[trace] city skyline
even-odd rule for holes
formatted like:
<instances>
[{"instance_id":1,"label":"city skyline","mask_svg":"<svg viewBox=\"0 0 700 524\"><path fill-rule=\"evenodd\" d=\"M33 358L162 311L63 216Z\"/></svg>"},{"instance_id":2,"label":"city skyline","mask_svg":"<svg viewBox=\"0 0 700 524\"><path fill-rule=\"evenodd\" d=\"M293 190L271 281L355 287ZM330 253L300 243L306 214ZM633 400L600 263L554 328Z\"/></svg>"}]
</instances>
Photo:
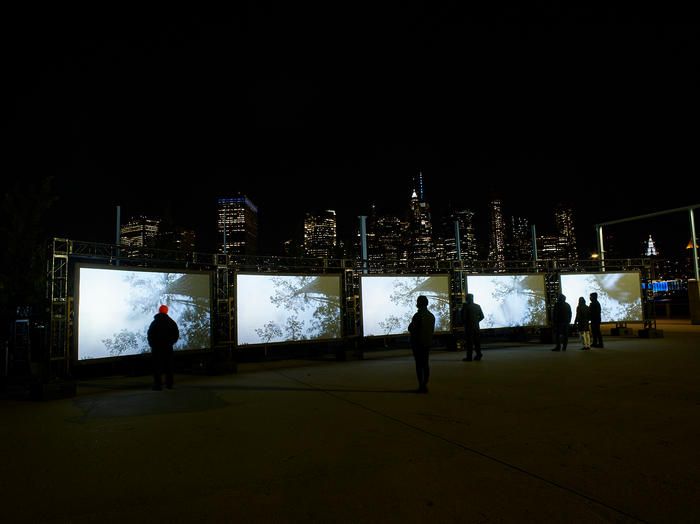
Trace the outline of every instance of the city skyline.
<instances>
[{"instance_id":1,"label":"city skyline","mask_svg":"<svg viewBox=\"0 0 700 524\"><path fill-rule=\"evenodd\" d=\"M494 190L504 203L505 216L524 216L542 232L554 230L550 209L562 201L573 206L582 258L594 243L593 223L696 204L698 184L693 174L695 140L684 123L697 120L698 43L692 26L620 24L613 9L603 17L587 11L547 8L498 12L488 23L444 9L379 8L371 13L345 11L328 26L311 23L305 8L285 8L262 13L254 9L249 19L228 18L219 23L145 16L137 22L117 16L108 24L84 25L65 15L49 20L18 18L2 37L7 49L26 43L8 62L5 96L10 109L1 129L8 172L21 183L53 175L58 199L49 217L50 231L57 236L106 242L114 238L115 206L120 204L125 215L150 213L172 218L206 238L214 228L216 198L246 194L259 208L262 243L279 245L308 211L323 208L337 211L339 232L345 235L374 202L381 213L403 216L412 190L410 180L421 170L426 178L425 196L434 217L442 217L449 205L474 211L476 221L482 220ZM649 234L655 236L661 256L669 256L690 238L686 216L616 227L630 255L640 253Z\"/></svg>"},{"instance_id":2,"label":"city skyline","mask_svg":"<svg viewBox=\"0 0 700 524\"><path fill-rule=\"evenodd\" d=\"M373 206L378 214L406 219L410 212L410 198L399 194L387 195L386 191L377 190L377 195L384 195L384 200L363 195L364 202L334 198L307 192L300 197L282 179L280 191L259 192L260 198L253 199L249 193L232 191L226 196L212 196L198 201L196 192L170 193L160 200L154 193L151 199L129 197L128 191L123 201L110 205L98 200L86 199L78 190L72 195L61 195L61 189L57 188L58 199L50 215L48 230L51 236L106 243L114 243L116 220L116 205L120 206L122 225L130 218L145 215L163 219L177 226L194 229L197 236L197 251L216 252L216 216L218 199L243 195L250 198L259 208L261 254L282 254L284 242L302 235L305 213L330 208L338 215L338 238L348 246L359 224L359 215L370 213ZM642 255L649 234L655 236L660 257L680 257L690 237L687 213L678 213L664 217L607 227L606 231L614 234L616 246L622 257L637 257ZM489 234L489 195L498 193L488 192L476 195L483 200L475 202L473 193L467 206L446 197L431 199L431 179L425 176L426 200L432 208L433 229L438 229L450 210L468 210L474 213L478 241L486 246ZM511 218L526 219L530 226L535 225L538 236L556 233L555 209L562 203L554 201L532 203L525 206L511 195L511 200L501 198L506 229L510 235ZM580 259L588 258L595 249L594 223L604 220L596 220L574 203L572 203ZM640 204L636 214L663 210ZM406 177L404 187L412 187L412 177ZM71 180L68 187L81 181ZM139 194L148 195L148 190L141 190ZM277 182L265 181L268 186ZM133 184L124 184L127 189ZM216 195L211 188L209 194Z\"/></svg>"},{"instance_id":3,"label":"city skyline","mask_svg":"<svg viewBox=\"0 0 700 524\"><path fill-rule=\"evenodd\" d=\"M448 240L447 250L451 249L454 258L454 242L451 238L454 219L451 214L467 212L474 218L476 247L462 245L463 257L466 249L478 249L480 255L472 254L468 257L473 260L489 260L493 258L492 248L493 236L490 205L496 201L499 212L501 245L499 249L507 261L528 260L531 255L531 227L535 225L539 243L546 243L538 247L540 258L551 258L552 253L547 251L546 242L553 242L549 249L560 251L558 258L586 260L595 252L595 244L592 233L582 243L575 209L561 204L540 209L540 216L549 215L548 219L538 223L532 223L529 218L532 214L521 215L511 212L512 207L509 202L496 198L479 206L467 208L456 205L447 207L439 214L430 211L430 202L427 202L428 216L431 215L431 232L421 233L430 237L436 243L433 247L441 258L442 243L438 248L437 240ZM338 247L327 254L332 258L343 256L353 257L357 255L356 236L359 230L359 213L351 212L345 216L339 215L326 206L316 205L310 210L304 212L302 208L289 209L290 214L277 225L286 227L283 234L269 234L260 236L263 248L258 254L271 255L305 256L305 224L311 214L321 217L328 212L332 212L334 224L345 222L344 231L338 233L337 241ZM625 233L624 224L621 230L619 226L605 227L608 258L645 256L648 234L644 232L644 238L638 238L635 231L640 227L632 228L632 233ZM404 201L403 212L390 212L386 210L402 208L395 201L388 206L377 205L375 200L365 212L371 220L373 215L382 219L397 220L406 224L419 219L412 208L418 201L416 193L412 191L411 199ZM197 250L203 252L221 252L221 230L214 236L215 225L210 216L205 227L197 232ZM675 246L675 253L655 253L662 258L682 258L685 250L680 248L685 235L687 214L680 213L655 219L680 224L674 237L680 243ZM161 221L162 216L152 211L136 208L135 217L146 215ZM239 194L235 197L220 198L216 201L247 201L256 208L246 195ZM651 225L642 226L642 231L664 230L664 226L654 225L653 220ZM124 213L128 206L121 210L122 226L135 215ZM182 224L170 217L170 227L182 228ZM423 191L430 187L429 181L423 179ZM395 234L400 234L398 222L393 227ZM571 222L562 222L562 216L569 216L566 220ZM573 233L573 243L566 238ZM294 255L288 252L289 247L293 248ZM85 238L72 237L77 241ZM383 230L388 225L384 221ZM202 231L206 240L202 241ZM571 210L573 217L567 215ZM665 244L670 245L667 237ZM112 239L102 240L109 243ZM286 241L292 241L291 246Z\"/></svg>"}]
</instances>

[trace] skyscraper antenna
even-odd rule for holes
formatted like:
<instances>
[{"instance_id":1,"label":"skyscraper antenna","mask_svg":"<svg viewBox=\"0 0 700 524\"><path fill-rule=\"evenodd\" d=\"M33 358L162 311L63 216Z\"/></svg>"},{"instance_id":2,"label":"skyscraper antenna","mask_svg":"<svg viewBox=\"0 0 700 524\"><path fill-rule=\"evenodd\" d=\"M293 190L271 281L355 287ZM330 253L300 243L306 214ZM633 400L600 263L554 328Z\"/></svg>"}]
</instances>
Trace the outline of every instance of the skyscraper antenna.
<instances>
[{"instance_id":1,"label":"skyscraper antenna","mask_svg":"<svg viewBox=\"0 0 700 524\"><path fill-rule=\"evenodd\" d=\"M417 194L419 201L424 202L425 200L424 186L423 179L422 171L420 169L417 177L417 181L414 177L414 188Z\"/></svg>"}]
</instances>

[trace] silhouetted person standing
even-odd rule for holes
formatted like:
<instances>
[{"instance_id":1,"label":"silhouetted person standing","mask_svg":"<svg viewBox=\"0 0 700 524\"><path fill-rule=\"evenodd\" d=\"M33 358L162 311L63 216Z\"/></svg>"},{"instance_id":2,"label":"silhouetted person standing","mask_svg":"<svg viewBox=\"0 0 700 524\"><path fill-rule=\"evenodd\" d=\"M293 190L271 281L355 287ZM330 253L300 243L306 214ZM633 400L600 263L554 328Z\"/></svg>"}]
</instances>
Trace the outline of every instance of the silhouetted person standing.
<instances>
[{"instance_id":1,"label":"silhouetted person standing","mask_svg":"<svg viewBox=\"0 0 700 524\"><path fill-rule=\"evenodd\" d=\"M484 319L484 315L482 309L479 304L474 303L474 298L473 294L467 294L465 303L462 309L462 317L464 329L466 356L462 361L472 361L472 355L475 350L476 352L474 359L478 361L482 359L482 354L480 344L480 321Z\"/></svg>"},{"instance_id":2,"label":"silhouetted person standing","mask_svg":"<svg viewBox=\"0 0 700 524\"><path fill-rule=\"evenodd\" d=\"M590 339L591 337L589 321L590 323L590 313L589 308L586 304L584 297L580 297L579 300L576 311L576 316L574 322L576 325L580 335L583 347L580 349L585 350L590 350Z\"/></svg>"},{"instance_id":3,"label":"silhouetted person standing","mask_svg":"<svg viewBox=\"0 0 700 524\"><path fill-rule=\"evenodd\" d=\"M570 306L566 301L566 296L562 294L559 294L552 313L552 320L554 340L556 345L551 351L566 351L568 340L568 332L572 317L572 311Z\"/></svg>"},{"instance_id":4,"label":"silhouetted person standing","mask_svg":"<svg viewBox=\"0 0 700 524\"><path fill-rule=\"evenodd\" d=\"M153 374L153 390L162 390L162 375L165 374L166 380L166 387L171 390L174 386L173 371L174 352L173 347L179 338L179 330L175 321L168 316L168 307L162 304L159 309L159 313L155 315L153 320L149 327L147 334L148 343L152 350Z\"/></svg>"},{"instance_id":5,"label":"silhouetted person standing","mask_svg":"<svg viewBox=\"0 0 700 524\"><path fill-rule=\"evenodd\" d=\"M598 300L598 294L595 292L589 294L590 302L589 308L590 314L591 344L592 347L603 348L603 343L601 329L601 306Z\"/></svg>"},{"instance_id":6,"label":"silhouetted person standing","mask_svg":"<svg viewBox=\"0 0 700 524\"><path fill-rule=\"evenodd\" d=\"M427 393L427 386L430 374L429 361L429 353L433 337L435 325L435 316L427 309L428 301L427 297L421 295L417 297L416 306L418 310L413 316L408 328L410 335L410 341L413 354L415 360L416 372L419 385L418 392L423 393Z\"/></svg>"}]
</instances>

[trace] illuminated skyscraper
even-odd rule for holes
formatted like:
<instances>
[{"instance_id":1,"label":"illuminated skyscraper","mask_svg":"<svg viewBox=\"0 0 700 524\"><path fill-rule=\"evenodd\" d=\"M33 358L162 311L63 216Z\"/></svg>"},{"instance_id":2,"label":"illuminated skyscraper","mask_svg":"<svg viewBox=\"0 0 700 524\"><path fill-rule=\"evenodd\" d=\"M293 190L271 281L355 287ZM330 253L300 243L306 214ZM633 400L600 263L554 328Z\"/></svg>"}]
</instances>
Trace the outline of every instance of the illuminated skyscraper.
<instances>
[{"instance_id":1,"label":"illuminated skyscraper","mask_svg":"<svg viewBox=\"0 0 700 524\"><path fill-rule=\"evenodd\" d=\"M408 223L401 221L398 217L392 216L383 216L378 218L376 225L376 236L375 238L378 251L384 258L384 272L395 272L398 268L406 266L407 255L404 249L402 240L405 238L408 228Z\"/></svg>"},{"instance_id":2,"label":"illuminated skyscraper","mask_svg":"<svg viewBox=\"0 0 700 524\"><path fill-rule=\"evenodd\" d=\"M246 196L241 195L231 198L219 198L217 207L218 221L218 252L233 255L256 255L258 251L258 209Z\"/></svg>"},{"instance_id":3,"label":"illuminated skyscraper","mask_svg":"<svg viewBox=\"0 0 700 524\"><path fill-rule=\"evenodd\" d=\"M414 187L417 197L420 202L425 202L425 196L423 176L421 171L419 171L418 175L414 177Z\"/></svg>"},{"instance_id":4,"label":"illuminated skyscraper","mask_svg":"<svg viewBox=\"0 0 700 524\"><path fill-rule=\"evenodd\" d=\"M658 251L655 245L655 243L651 235L650 234L648 239L645 243L645 247L643 255L644 256L648 257L653 256L658 256Z\"/></svg>"},{"instance_id":5,"label":"illuminated skyscraper","mask_svg":"<svg viewBox=\"0 0 700 524\"><path fill-rule=\"evenodd\" d=\"M444 260L457 260L457 254L454 222L457 221L459 225L460 247L461 259L465 268L472 268L478 257L478 252L473 220L474 212L467 209L450 212L443 223L444 247Z\"/></svg>"},{"instance_id":6,"label":"illuminated skyscraper","mask_svg":"<svg viewBox=\"0 0 700 524\"><path fill-rule=\"evenodd\" d=\"M496 198L491 200L489 207L490 209L490 228L489 251L489 260L494 266L496 270L505 270L505 241L506 225L502 210L502 201Z\"/></svg>"},{"instance_id":7,"label":"illuminated skyscraper","mask_svg":"<svg viewBox=\"0 0 700 524\"><path fill-rule=\"evenodd\" d=\"M514 261L529 261L532 256L532 249L530 237L530 230L527 218L513 216L511 224L511 239L509 247L509 258Z\"/></svg>"},{"instance_id":8,"label":"illuminated skyscraper","mask_svg":"<svg viewBox=\"0 0 700 524\"><path fill-rule=\"evenodd\" d=\"M371 212L367 219L367 233L368 267L369 273L394 273L401 267L405 266L406 253L403 247L405 235L407 228L407 223L401 221L398 217L386 215L379 215L376 211L376 206L372 205ZM357 251L360 256L362 252L358 247ZM359 244L359 232L358 234L358 246Z\"/></svg>"},{"instance_id":9,"label":"illuminated skyscraper","mask_svg":"<svg viewBox=\"0 0 700 524\"><path fill-rule=\"evenodd\" d=\"M436 258L433 240L433 233L429 203L420 200L414 188L410 202L408 240L407 246L409 266L412 270L421 271L431 269L436 267ZM422 175L420 178L422 185Z\"/></svg>"},{"instance_id":10,"label":"illuminated skyscraper","mask_svg":"<svg viewBox=\"0 0 700 524\"><path fill-rule=\"evenodd\" d=\"M304 256L309 257L334 258L337 244L337 231L336 214L334 210L319 211L321 212L306 213L303 227L304 231L304 238L303 242Z\"/></svg>"},{"instance_id":11,"label":"illuminated skyscraper","mask_svg":"<svg viewBox=\"0 0 700 524\"><path fill-rule=\"evenodd\" d=\"M559 258L559 237L554 235L541 235L537 237L537 244L538 258L541 260L551 260Z\"/></svg>"},{"instance_id":12,"label":"illuminated skyscraper","mask_svg":"<svg viewBox=\"0 0 700 524\"><path fill-rule=\"evenodd\" d=\"M573 208L559 204L555 210L555 221L559 238L559 251L558 258L570 261L578 260L578 253L573 214Z\"/></svg>"},{"instance_id":13,"label":"illuminated skyscraper","mask_svg":"<svg viewBox=\"0 0 700 524\"><path fill-rule=\"evenodd\" d=\"M152 255L142 248L155 248L162 219L149 217L142 215L140 216L131 218L126 224L120 227L120 244L129 248L127 252L129 257L152 257Z\"/></svg>"}]
</instances>

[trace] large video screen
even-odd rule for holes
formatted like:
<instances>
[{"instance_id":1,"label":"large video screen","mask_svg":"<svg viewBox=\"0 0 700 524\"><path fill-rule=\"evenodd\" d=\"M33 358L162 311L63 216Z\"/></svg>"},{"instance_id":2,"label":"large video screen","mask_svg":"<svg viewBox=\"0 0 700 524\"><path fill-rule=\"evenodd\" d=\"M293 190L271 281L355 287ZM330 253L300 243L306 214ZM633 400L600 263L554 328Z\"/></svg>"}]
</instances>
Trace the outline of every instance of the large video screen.
<instances>
[{"instance_id":1,"label":"large video screen","mask_svg":"<svg viewBox=\"0 0 700 524\"><path fill-rule=\"evenodd\" d=\"M583 297L588 305L590 305L589 295L593 292L598 292L598 300L601 306L601 322L643 321L640 276L639 272L601 272L599 273L587 273L565 274L560 275L561 292L566 296L574 314L579 298Z\"/></svg>"},{"instance_id":2,"label":"large video screen","mask_svg":"<svg viewBox=\"0 0 700 524\"><path fill-rule=\"evenodd\" d=\"M485 318L480 325L481 329L526 326L547 326L545 282L544 275L540 274L522 274L518 275L467 275L467 292L474 295L474 302L480 305Z\"/></svg>"},{"instance_id":3,"label":"large video screen","mask_svg":"<svg viewBox=\"0 0 700 524\"><path fill-rule=\"evenodd\" d=\"M403 334L408 333L408 326L417 310L416 300L421 294L428 298L428 309L434 314L436 321L435 332L445 332L451 329L450 318L449 275L413 276L361 276L361 299L363 332L364 336L382 336Z\"/></svg>"},{"instance_id":4,"label":"large video screen","mask_svg":"<svg viewBox=\"0 0 700 524\"><path fill-rule=\"evenodd\" d=\"M210 275L206 273L189 273L109 268L77 267L77 300L78 335L77 344L78 359L83 360L125 356L150 352L147 337L147 331L160 305L165 304L169 309L168 315L178 324L180 336L174 350L202 349L211 348L211 300Z\"/></svg>"},{"instance_id":5,"label":"large video screen","mask_svg":"<svg viewBox=\"0 0 700 524\"><path fill-rule=\"evenodd\" d=\"M339 275L282 275L238 274L236 279L237 319L237 341L239 345L320 339L341 338L341 280Z\"/></svg>"}]
</instances>

